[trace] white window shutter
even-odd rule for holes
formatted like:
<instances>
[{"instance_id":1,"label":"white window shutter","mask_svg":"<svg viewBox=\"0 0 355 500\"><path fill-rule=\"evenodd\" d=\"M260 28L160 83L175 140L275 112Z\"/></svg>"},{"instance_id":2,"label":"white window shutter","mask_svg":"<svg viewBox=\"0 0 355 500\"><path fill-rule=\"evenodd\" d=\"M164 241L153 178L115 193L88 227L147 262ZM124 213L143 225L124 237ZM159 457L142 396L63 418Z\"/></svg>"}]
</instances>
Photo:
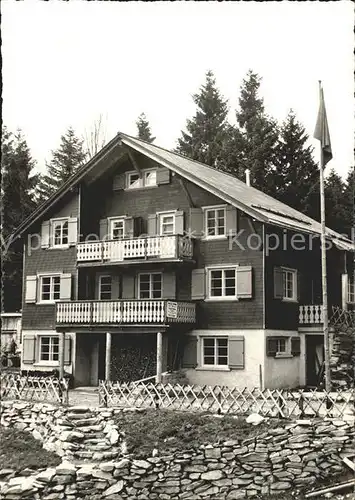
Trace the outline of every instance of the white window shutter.
<instances>
[{"instance_id":1,"label":"white window shutter","mask_svg":"<svg viewBox=\"0 0 355 500\"><path fill-rule=\"evenodd\" d=\"M170 170L166 168L160 168L158 169L157 170L156 177L156 181L157 185L166 184L170 183Z\"/></svg>"},{"instance_id":2,"label":"white window shutter","mask_svg":"<svg viewBox=\"0 0 355 500\"><path fill-rule=\"evenodd\" d=\"M201 208L190 208L190 212L189 217L190 218L189 225L189 232L191 233L191 237L198 238L203 236L204 226L204 221L203 212Z\"/></svg>"},{"instance_id":3,"label":"white window shutter","mask_svg":"<svg viewBox=\"0 0 355 500\"><path fill-rule=\"evenodd\" d=\"M274 270L274 298L282 299L283 297L283 273L281 268L279 267L275 267Z\"/></svg>"},{"instance_id":4,"label":"white window shutter","mask_svg":"<svg viewBox=\"0 0 355 500\"><path fill-rule=\"evenodd\" d=\"M101 219L99 223L99 234L100 240L105 240L109 239L108 232L108 220L106 217L105 219Z\"/></svg>"},{"instance_id":5,"label":"white window shutter","mask_svg":"<svg viewBox=\"0 0 355 500\"><path fill-rule=\"evenodd\" d=\"M175 234L179 235L183 235L184 233L184 212L182 211L176 211L175 216Z\"/></svg>"},{"instance_id":6,"label":"white window shutter","mask_svg":"<svg viewBox=\"0 0 355 500\"><path fill-rule=\"evenodd\" d=\"M245 356L244 351L244 336L231 336L228 340L228 350L229 348L228 357L229 361L228 364L230 368L235 369L244 369L245 365L245 361L244 360Z\"/></svg>"},{"instance_id":7,"label":"white window shutter","mask_svg":"<svg viewBox=\"0 0 355 500\"><path fill-rule=\"evenodd\" d=\"M63 300L70 300L71 298L71 287L72 275L70 274L62 274L60 278L60 299Z\"/></svg>"},{"instance_id":8,"label":"white window shutter","mask_svg":"<svg viewBox=\"0 0 355 500\"><path fill-rule=\"evenodd\" d=\"M205 299L205 269L193 269L191 275L191 299L194 300L201 300Z\"/></svg>"},{"instance_id":9,"label":"white window shutter","mask_svg":"<svg viewBox=\"0 0 355 500\"><path fill-rule=\"evenodd\" d=\"M35 347L36 339L34 335L27 335L23 337L22 348L22 363L25 364L30 364L34 363L35 359Z\"/></svg>"},{"instance_id":10,"label":"white window shutter","mask_svg":"<svg viewBox=\"0 0 355 500\"><path fill-rule=\"evenodd\" d=\"M68 239L69 245L74 245L77 243L78 237L78 219L76 218L70 218L68 221Z\"/></svg>"},{"instance_id":11,"label":"white window shutter","mask_svg":"<svg viewBox=\"0 0 355 500\"><path fill-rule=\"evenodd\" d=\"M66 365L70 365L71 359L71 337L67 336L65 336L64 353L64 364Z\"/></svg>"},{"instance_id":12,"label":"white window shutter","mask_svg":"<svg viewBox=\"0 0 355 500\"><path fill-rule=\"evenodd\" d=\"M166 299L176 299L176 276L174 272L164 272L163 277L163 298Z\"/></svg>"},{"instance_id":13,"label":"white window shutter","mask_svg":"<svg viewBox=\"0 0 355 500\"><path fill-rule=\"evenodd\" d=\"M237 209L233 206L229 205L226 209L226 235L229 236L235 236L237 233Z\"/></svg>"},{"instance_id":14,"label":"white window shutter","mask_svg":"<svg viewBox=\"0 0 355 500\"><path fill-rule=\"evenodd\" d=\"M26 279L25 301L27 303L34 303L36 302L37 292L37 276L27 276Z\"/></svg>"},{"instance_id":15,"label":"white window shutter","mask_svg":"<svg viewBox=\"0 0 355 500\"><path fill-rule=\"evenodd\" d=\"M113 190L121 190L125 189L126 185L126 176L123 172L123 174L119 174L114 177L113 180Z\"/></svg>"},{"instance_id":16,"label":"white window shutter","mask_svg":"<svg viewBox=\"0 0 355 500\"><path fill-rule=\"evenodd\" d=\"M147 232L149 236L153 236L157 235L157 215L155 214L150 214L148 215L147 224Z\"/></svg>"},{"instance_id":17,"label":"white window shutter","mask_svg":"<svg viewBox=\"0 0 355 500\"><path fill-rule=\"evenodd\" d=\"M50 221L45 221L42 223L41 230L41 247L43 248L47 248L49 247L50 237Z\"/></svg>"},{"instance_id":18,"label":"white window shutter","mask_svg":"<svg viewBox=\"0 0 355 500\"><path fill-rule=\"evenodd\" d=\"M252 298L252 266L238 266L237 269L237 298L243 299L244 298Z\"/></svg>"},{"instance_id":19,"label":"white window shutter","mask_svg":"<svg viewBox=\"0 0 355 500\"><path fill-rule=\"evenodd\" d=\"M122 298L125 299L134 299L135 297L135 279L134 275L124 274L122 278Z\"/></svg>"}]
</instances>

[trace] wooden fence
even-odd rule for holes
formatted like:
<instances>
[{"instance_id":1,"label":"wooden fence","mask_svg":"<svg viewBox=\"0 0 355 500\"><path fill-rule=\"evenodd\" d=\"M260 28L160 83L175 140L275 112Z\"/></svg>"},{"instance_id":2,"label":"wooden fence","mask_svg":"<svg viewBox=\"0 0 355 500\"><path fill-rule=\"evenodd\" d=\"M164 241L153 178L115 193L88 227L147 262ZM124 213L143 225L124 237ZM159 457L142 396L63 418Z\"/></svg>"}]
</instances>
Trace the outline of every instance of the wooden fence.
<instances>
[{"instance_id":1,"label":"wooden fence","mask_svg":"<svg viewBox=\"0 0 355 500\"><path fill-rule=\"evenodd\" d=\"M327 416L338 417L353 413L355 408L355 389L342 392L335 392L300 390L239 389L225 386L207 386L168 384L138 383L121 384L116 382L100 381L99 388L100 404L106 406L152 408L166 408L183 411L200 411L238 415L257 413L264 416L287 418L293 417L298 418L321 417Z\"/></svg>"},{"instance_id":2,"label":"wooden fence","mask_svg":"<svg viewBox=\"0 0 355 500\"><path fill-rule=\"evenodd\" d=\"M1 399L16 399L29 401L59 403L64 404L68 404L68 391L69 387L67 379L60 380L53 377L41 377L27 376L29 377L5 373L0 373L0 393Z\"/></svg>"}]
</instances>

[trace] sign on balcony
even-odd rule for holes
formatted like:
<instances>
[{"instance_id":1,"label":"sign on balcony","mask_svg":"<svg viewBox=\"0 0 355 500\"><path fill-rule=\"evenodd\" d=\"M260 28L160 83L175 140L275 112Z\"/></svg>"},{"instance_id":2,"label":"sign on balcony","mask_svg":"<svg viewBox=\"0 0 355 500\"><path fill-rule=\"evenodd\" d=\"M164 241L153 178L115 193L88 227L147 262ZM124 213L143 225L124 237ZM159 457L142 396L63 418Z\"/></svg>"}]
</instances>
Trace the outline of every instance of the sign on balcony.
<instances>
[{"instance_id":1,"label":"sign on balcony","mask_svg":"<svg viewBox=\"0 0 355 500\"><path fill-rule=\"evenodd\" d=\"M178 311L177 310L177 303L175 302L168 301L166 305L166 314L167 318L177 318Z\"/></svg>"}]
</instances>

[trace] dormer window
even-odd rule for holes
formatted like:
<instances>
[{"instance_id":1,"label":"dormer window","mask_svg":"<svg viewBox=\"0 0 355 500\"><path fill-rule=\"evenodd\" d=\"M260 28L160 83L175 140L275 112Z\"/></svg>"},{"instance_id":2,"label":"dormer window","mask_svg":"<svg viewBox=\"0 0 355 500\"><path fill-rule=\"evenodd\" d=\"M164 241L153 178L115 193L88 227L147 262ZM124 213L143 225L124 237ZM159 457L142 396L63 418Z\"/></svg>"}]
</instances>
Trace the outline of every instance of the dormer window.
<instances>
[{"instance_id":1,"label":"dormer window","mask_svg":"<svg viewBox=\"0 0 355 500\"><path fill-rule=\"evenodd\" d=\"M148 187L152 187L157 185L156 174L156 170L148 169L150 170L143 170L140 177L138 172L135 171L127 173L126 182L126 189L134 189Z\"/></svg>"}]
</instances>

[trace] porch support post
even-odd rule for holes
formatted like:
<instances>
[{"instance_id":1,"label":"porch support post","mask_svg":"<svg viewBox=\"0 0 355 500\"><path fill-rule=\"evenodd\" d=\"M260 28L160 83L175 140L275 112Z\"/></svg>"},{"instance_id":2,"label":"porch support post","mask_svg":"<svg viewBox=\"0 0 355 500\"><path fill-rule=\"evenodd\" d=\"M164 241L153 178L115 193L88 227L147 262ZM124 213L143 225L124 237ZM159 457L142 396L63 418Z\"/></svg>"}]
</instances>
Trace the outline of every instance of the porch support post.
<instances>
[{"instance_id":1,"label":"porch support post","mask_svg":"<svg viewBox=\"0 0 355 500\"><path fill-rule=\"evenodd\" d=\"M162 379L162 363L163 359L162 332L160 331L158 332L157 333L157 348L156 353L157 351L156 364L156 383L161 383Z\"/></svg>"},{"instance_id":2,"label":"porch support post","mask_svg":"<svg viewBox=\"0 0 355 500\"><path fill-rule=\"evenodd\" d=\"M61 331L59 334L59 378L62 379L64 378L64 359L65 339L65 331Z\"/></svg>"},{"instance_id":3,"label":"porch support post","mask_svg":"<svg viewBox=\"0 0 355 500\"><path fill-rule=\"evenodd\" d=\"M106 348L105 367L105 380L108 381L111 379L111 347L112 335L109 331L106 334Z\"/></svg>"}]
</instances>

